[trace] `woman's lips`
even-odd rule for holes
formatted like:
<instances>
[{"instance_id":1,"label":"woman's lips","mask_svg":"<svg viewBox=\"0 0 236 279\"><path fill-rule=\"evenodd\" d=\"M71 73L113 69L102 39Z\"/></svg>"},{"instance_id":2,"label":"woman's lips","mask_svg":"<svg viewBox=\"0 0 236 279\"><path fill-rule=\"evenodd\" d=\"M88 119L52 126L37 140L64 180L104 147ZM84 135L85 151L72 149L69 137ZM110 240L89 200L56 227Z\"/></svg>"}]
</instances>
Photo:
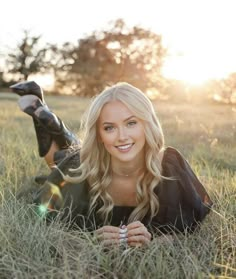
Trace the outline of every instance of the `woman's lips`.
<instances>
[{"instance_id":1,"label":"woman's lips","mask_svg":"<svg viewBox=\"0 0 236 279\"><path fill-rule=\"evenodd\" d=\"M134 144L135 143L131 143L131 144L122 145L116 146L117 149L122 152L127 152L131 149Z\"/></svg>"}]
</instances>

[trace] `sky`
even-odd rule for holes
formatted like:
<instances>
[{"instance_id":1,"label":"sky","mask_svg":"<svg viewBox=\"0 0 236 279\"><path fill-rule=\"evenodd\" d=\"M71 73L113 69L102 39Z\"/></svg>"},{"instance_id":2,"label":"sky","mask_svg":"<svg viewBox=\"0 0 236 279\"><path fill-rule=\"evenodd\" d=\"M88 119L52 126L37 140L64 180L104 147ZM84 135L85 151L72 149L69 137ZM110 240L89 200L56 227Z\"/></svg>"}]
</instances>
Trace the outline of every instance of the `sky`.
<instances>
[{"instance_id":1,"label":"sky","mask_svg":"<svg viewBox=\"0 0 236 279\"><path fill-rule=\"evenodd\" d=\"M100 30L106 27L109 21L122 17L129 26L138 25L162 35L164 45L169 49L169 55L166 60L163 69L163 74L168 77L179 79L194 84L201 83L209 79L226 77L230 72L236 72L236 38L235 34L236 20L236 0L135 0L83 0L42 0L38 1L30 0L8 0L1 3L0 20L0 57L16 46L23 36L23 29L30 30L32 35L42 35L42 41L59 44L68 41L74 42L96 30Z\"/></svg>"}]
</instances>

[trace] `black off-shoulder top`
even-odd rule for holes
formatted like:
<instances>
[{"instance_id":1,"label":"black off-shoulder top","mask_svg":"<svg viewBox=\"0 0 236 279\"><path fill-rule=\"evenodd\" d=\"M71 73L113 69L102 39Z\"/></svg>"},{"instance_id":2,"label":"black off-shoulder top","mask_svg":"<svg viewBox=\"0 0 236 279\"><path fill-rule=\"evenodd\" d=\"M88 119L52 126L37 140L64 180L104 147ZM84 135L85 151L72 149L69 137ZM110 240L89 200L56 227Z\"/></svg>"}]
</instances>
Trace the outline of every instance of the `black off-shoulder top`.
<instances>
[{"instance_id":1,"label":"black off-shoulder top","mask_svg":"<svg viewBox=\"0 0 236 279\"><path fill-rule=\"evenodd\" d=\"M163 172L162 175L171 179L163 179L156 187L154 191L158 197L160 206L157 214L151 221L148 213L141 221L152 231L163 233L193 231L209 212L212 205L212 202L204 187L195 174L186 160L179 151L172 147L167 147L164 152L162 163ZM59 170L55 168L49 176L45 184L39 192L37 196L36 202L42 210L44 205L47 209L48 216L52 216L60 210L62 219L70 222L74 226L84 227L89 230L93 230L103 225L102 221L96 213L96 211L88 217L89 203L89 186L86 181L81 183L74 184L70 183L65 183ZM110 225L117 226L121 224L127 224L129 216L134 209L132 206L116 206L115 204L110 217ZM64 173L70 173L68 169L78 167L79 163L79 152L75 152L65 158L58 164L58 168ZM45 212L45 210L40 211Z\"/></svg>"}]
</instances>

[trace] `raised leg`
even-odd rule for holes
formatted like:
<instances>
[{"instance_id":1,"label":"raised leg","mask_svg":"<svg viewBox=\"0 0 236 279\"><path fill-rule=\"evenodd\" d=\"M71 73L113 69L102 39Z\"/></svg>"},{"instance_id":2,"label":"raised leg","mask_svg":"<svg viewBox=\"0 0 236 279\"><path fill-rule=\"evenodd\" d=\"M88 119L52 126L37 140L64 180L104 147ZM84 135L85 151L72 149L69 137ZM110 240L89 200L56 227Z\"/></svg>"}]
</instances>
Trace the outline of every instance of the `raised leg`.
<instances>
[{"instance_id":1,"label":"raised leg","mask_svg":"<svg viewBox=\"0 0 236 279\"><path fill-rule=\"evenodd\" d=\"M54 153L58 150L67 149L71 146L79 146L80 142L76 137L54 113L49 110L44 100L43 96L43 92L41 88L34 82L22 82L11 86L11 90L21 96L18 102L21 109L23 111L32 117L33 119L37 139L38 143L39 153L40 157L44 157L49 165L53 164L54 158Z\"/></svg>"}]
</instances>

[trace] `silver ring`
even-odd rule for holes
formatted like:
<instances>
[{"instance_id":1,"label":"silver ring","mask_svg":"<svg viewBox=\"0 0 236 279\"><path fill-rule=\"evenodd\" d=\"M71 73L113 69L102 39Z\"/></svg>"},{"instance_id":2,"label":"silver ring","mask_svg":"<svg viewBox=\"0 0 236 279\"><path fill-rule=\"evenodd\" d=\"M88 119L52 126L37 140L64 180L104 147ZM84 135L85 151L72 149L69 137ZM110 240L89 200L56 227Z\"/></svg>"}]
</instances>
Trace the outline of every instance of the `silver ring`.
<instances>
[{"instance_id":1,"label":"silver ring","mask_svg":"<svg viewBox=\"0 0 236 279\"><path fill-rule=\"evenodd\" d=\"M123 228L120 228L119 233L119 239L127 239L127 232L128 232L127 228L121 229Z\"/></svg>"},{"instance_id":2,"label":"silver ring","mask_svg":"<svg viewBox=\"0 0 236 279\"><path fill-rule=\"evenodd\" d=\"M125 233L121 234L120 232L119 237L121 239L127 238L127 234Z\"/></svg>"},{"instance_id":3,"label":"silver ring","mask_svg":"<svg viewBox=\"0 0 236 279\"><path fill-rule=\"evenodd\" d=\"M122 229L121 227L119 233L122 234L127 233L128 229L126 228Z\"/></svg>"}]
</instances>

